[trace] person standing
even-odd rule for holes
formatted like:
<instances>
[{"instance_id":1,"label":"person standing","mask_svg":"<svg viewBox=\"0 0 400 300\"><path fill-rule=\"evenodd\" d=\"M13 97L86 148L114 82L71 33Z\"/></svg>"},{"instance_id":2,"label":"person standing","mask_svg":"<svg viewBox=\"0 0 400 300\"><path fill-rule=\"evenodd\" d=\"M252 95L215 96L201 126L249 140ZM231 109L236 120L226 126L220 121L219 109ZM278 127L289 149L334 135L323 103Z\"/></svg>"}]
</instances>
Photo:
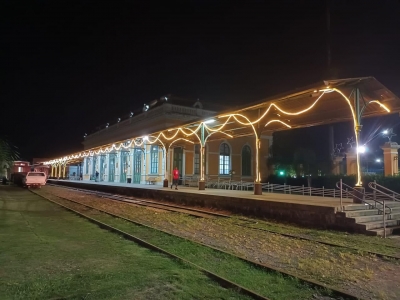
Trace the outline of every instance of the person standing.
<instances>
[{"instance_id":1,"label":"person standing","mask_svg":"<svg viewBox=\"0 0 400 300\"><path fill-rule=\"evenodd\" d=\"M99 173L96 169L95 176L95 181L98 182L99 180Z\"/></svg>"},{"instance_id":2,"label":"person standing","mask_svg":"<svg viewBox=\"0 0 400 300\"><path fill-rule=\"evenodd\" d=\"M173 183L171 185L171 190L174 184L175 186L175 190L178 190L177 185L178 187L179 175L179 171L177 167L175 165L175 167L173 171Z\"/></svg>"}]
</instances>

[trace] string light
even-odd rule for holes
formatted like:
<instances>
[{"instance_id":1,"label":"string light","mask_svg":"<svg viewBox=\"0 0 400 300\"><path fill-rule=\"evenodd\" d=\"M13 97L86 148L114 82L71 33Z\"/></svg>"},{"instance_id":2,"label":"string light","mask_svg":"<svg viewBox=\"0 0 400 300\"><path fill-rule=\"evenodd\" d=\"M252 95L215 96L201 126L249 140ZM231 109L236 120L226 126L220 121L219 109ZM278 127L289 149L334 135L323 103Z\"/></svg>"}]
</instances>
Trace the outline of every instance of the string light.
<instances>
[{"instance_id":1,"label":"string light","mask_svg":"<svg viewBox=\"0 0 400 300\"><path fill-rule=\"evenodd\" d=\"M215 119L211 119L201 122L193 129L185 127L172 128L159 132L157 136L145 136L133 138L124 142L119 143L119 145L114 144L101 147L97 149L93 149L46 162L43 164L50 164L54 165L61 164L65 165L69 161L110 152L114 150L120 150L121 148L128 149L132 147L142 147L145 142L148 142L149 144L160 143L166 151L165 143L161 140L171 141L170 146L178 141L182 140L193 144L194 142L182 137L177 137L180 132L186 137L195 136L203 149L202 140L199 135L201 127L207 131L207 136L204 140L204 144L214 133L220 133L231 138L234 136L223 131L223 130L229 123L232 120L242 125L251 127L256 138L256 170L258 170L256 182L260 182L259 161L259 157L258 153L261 146L259 135L254 125L262 121L273 107L284 115L293 116L301 115L313 109L323 96L328 93L336 92L344 98L350 109L354 124L356 135L356 144L359 144L357 131L359 128L355 112L350 100L339 89L327 87L318 91L314 89L314 93L321 92L317 99L310 105L306 108L298 111L287 111L281 108L276 103L271 103L261 116L252 121L244 115L239 113L221 115L216 117L217 119L227 118L224 122L216 127L211 127L207 125L215 122ZM280 123L288 128L292 128L289 124L277 119L272 119L265 123L264 128L273 123ZM387 112L391 111L384 105L377 100L373 100L367 103L376 103ZM356 185L361 184L359 158L357 158L358 181ZM144 111L149 110L149 105L144 104ZM133 117L133 112L131 112L130 117ZM168 131L168 135L163 133ZM120 122L120 117L117 122ZM85 133L84 137L88 136ZM105 126L108 127L109 123ZM246 120L241 121L240 119Z\"/></svg>"}]
</instances>

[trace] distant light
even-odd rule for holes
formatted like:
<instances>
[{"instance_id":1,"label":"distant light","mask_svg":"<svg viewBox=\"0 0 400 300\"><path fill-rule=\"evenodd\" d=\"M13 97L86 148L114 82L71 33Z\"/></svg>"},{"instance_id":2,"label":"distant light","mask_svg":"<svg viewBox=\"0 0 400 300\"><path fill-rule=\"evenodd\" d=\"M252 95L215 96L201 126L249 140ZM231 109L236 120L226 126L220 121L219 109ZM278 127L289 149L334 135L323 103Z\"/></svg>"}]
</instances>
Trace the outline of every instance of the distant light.
<instances>
[{"instance_id":1,"label":"distant light","mask_svg":"<svg viewBox=\"0 0 400 300\"><path fill-rule=\"evenodd\" d=\"M204 120L204 124L208 124L213 123L216 121L214 119L210 119L205 121Z\"/></svg>"},{"instance_id":2,"label":"distant light","mask_svg":"<svg viewBox=\"0 0 400 300\"><path fill-rule=\"evenodd\" d=\"M366 147L362 145L363 146L359 146L357 149L357 152L360 153L365 153L366 151Z\"/></svg>"},{"instance_id":3,"label":"distant light","mask_svg":"<svg viewBox=\"0 0 400 300\"><path fill-rule=\"evenodd\" d=\"M107 129L109 127L109 123L107 123L106 126Z\"/></svg>"},{"instance_id":4,"label":"distant light","mask_svg":"<svg viewBox=\"0 0 400 300\"><path fill-rule=\"evenodd\" d=\"M380 163L381 161L382 160L378 158L377 160L376 158L376 162Z\"/></svg>"},{"instance_id":5,"label":"distant light","mask_svg":"<svg viewBox=\"0 0 400 300\"><path fill-rule=\"evenodd\" d=\"M130 112L130 117L131 117L135 114L133 112Z\"/></svg>"},{"instance_id":6,"label":"distant light","mask_svg":"<svg viewBox=\"0 0 400 300\"><path fill-rule=\"evenodd\" d=\"M121 118L118 118L117 120L118 124L121 120Z\"/></svg>"},{"instance_id":7,"label":"distant light","mask_svg":"<svg viewBox=\"0 0 400 300\"><path fill-rule=\"evenodd\" d=\"M164 97L165 101L168 101L168 98L166 97Z\"/></svg>"},{"instance_id":8,"label":"distant light","mask_svg":"<svg viewBox=\"0 0 400 300\"><path fill-rule=\"evenodd\" d=\"M388 134L388 130L384 130L382 133L386 135Z\"/></svg>"},{"instance_id":9,"label":"distant light","mask_svg":"<svg viewBox=\"0 0 400 300\"><path fill-rule=\"evenodd\" d=\"M148 136L144 136L143 139L145 141L149 140L148 139Z\"/></svg>"},{"instance_id":10,"label":"distant light","mask_svg":"<svg viewBox=\"0 0 400 300\"><path fill-rule=\"evenodd\" d=\"M280 171L279 173L280 175L284 175L284 171Z\"/></svg>"}]
</instances>

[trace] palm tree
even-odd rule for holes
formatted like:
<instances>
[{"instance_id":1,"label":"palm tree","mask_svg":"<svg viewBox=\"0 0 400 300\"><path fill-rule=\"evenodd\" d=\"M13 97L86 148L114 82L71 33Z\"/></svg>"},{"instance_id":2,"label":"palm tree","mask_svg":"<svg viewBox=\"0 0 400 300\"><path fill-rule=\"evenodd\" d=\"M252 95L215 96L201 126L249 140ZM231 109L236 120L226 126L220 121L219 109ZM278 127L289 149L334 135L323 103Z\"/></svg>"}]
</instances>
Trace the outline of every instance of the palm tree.
<instances>
[{"instance_id":1,"label":"palm tree","mask_svg":"<svg viewBox=\"0 0 400 300\"><path fill-rule=\"evenodd\" d=\"M4 138L0 138L0 163L1 163L0 167L0 171L2 171L5 169L9 169L13 162L14 161L19 159L19 154L15 146L14 146L5 139ZM6 174L2 174L2 177L7 175Z\"/></svg>"}]
</instances>

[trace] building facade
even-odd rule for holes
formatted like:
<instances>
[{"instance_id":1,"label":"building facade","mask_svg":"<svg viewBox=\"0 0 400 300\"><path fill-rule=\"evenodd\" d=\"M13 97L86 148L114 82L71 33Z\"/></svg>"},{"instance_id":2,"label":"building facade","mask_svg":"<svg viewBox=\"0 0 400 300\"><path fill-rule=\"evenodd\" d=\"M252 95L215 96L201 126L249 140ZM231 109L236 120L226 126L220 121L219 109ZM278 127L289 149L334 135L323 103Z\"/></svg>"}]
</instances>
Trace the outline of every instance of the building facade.
<instances>
[{"instance_id":1,"label":"building facade","mask_svg":"<svg viewBox=\"0 0 400 300\"><path fill-rule=\"evenodd\" d=\"M244 136L232 139L226 136L208 141L203 144L195 139L189 140L185 134L171 141L155 139L155 135L161 131L213 117L219 112L214 107L209 109L207 105L197 101L190 103L170 99L156 102L152 107L145 107L140 113L132 114L124 120L119 120L114 125L107 124L101 129L92 134L86 136L83 142L84 148L88 155L69 163L70 169L75 168L82 173L73 178L89 181L130 183L139 184L154 184L163 185L167 181L172 182L171 174L174 167L178 168L182 179L181 184L197 185L201 177L202 159L201 152L203 148L204 181L211 180L226 179L233 180L254 181L256 166L256 138L252 136ZM260 168L261 178L265 178L270 174L267 165L268 150L272 142L272 135L261 135L263 146L260 150L261 163ZM51 177L68 177L69 173L67 165L60 164L52 166ZM107 147L113 149L105 151Z\"/></svg>"}]
</instances>

